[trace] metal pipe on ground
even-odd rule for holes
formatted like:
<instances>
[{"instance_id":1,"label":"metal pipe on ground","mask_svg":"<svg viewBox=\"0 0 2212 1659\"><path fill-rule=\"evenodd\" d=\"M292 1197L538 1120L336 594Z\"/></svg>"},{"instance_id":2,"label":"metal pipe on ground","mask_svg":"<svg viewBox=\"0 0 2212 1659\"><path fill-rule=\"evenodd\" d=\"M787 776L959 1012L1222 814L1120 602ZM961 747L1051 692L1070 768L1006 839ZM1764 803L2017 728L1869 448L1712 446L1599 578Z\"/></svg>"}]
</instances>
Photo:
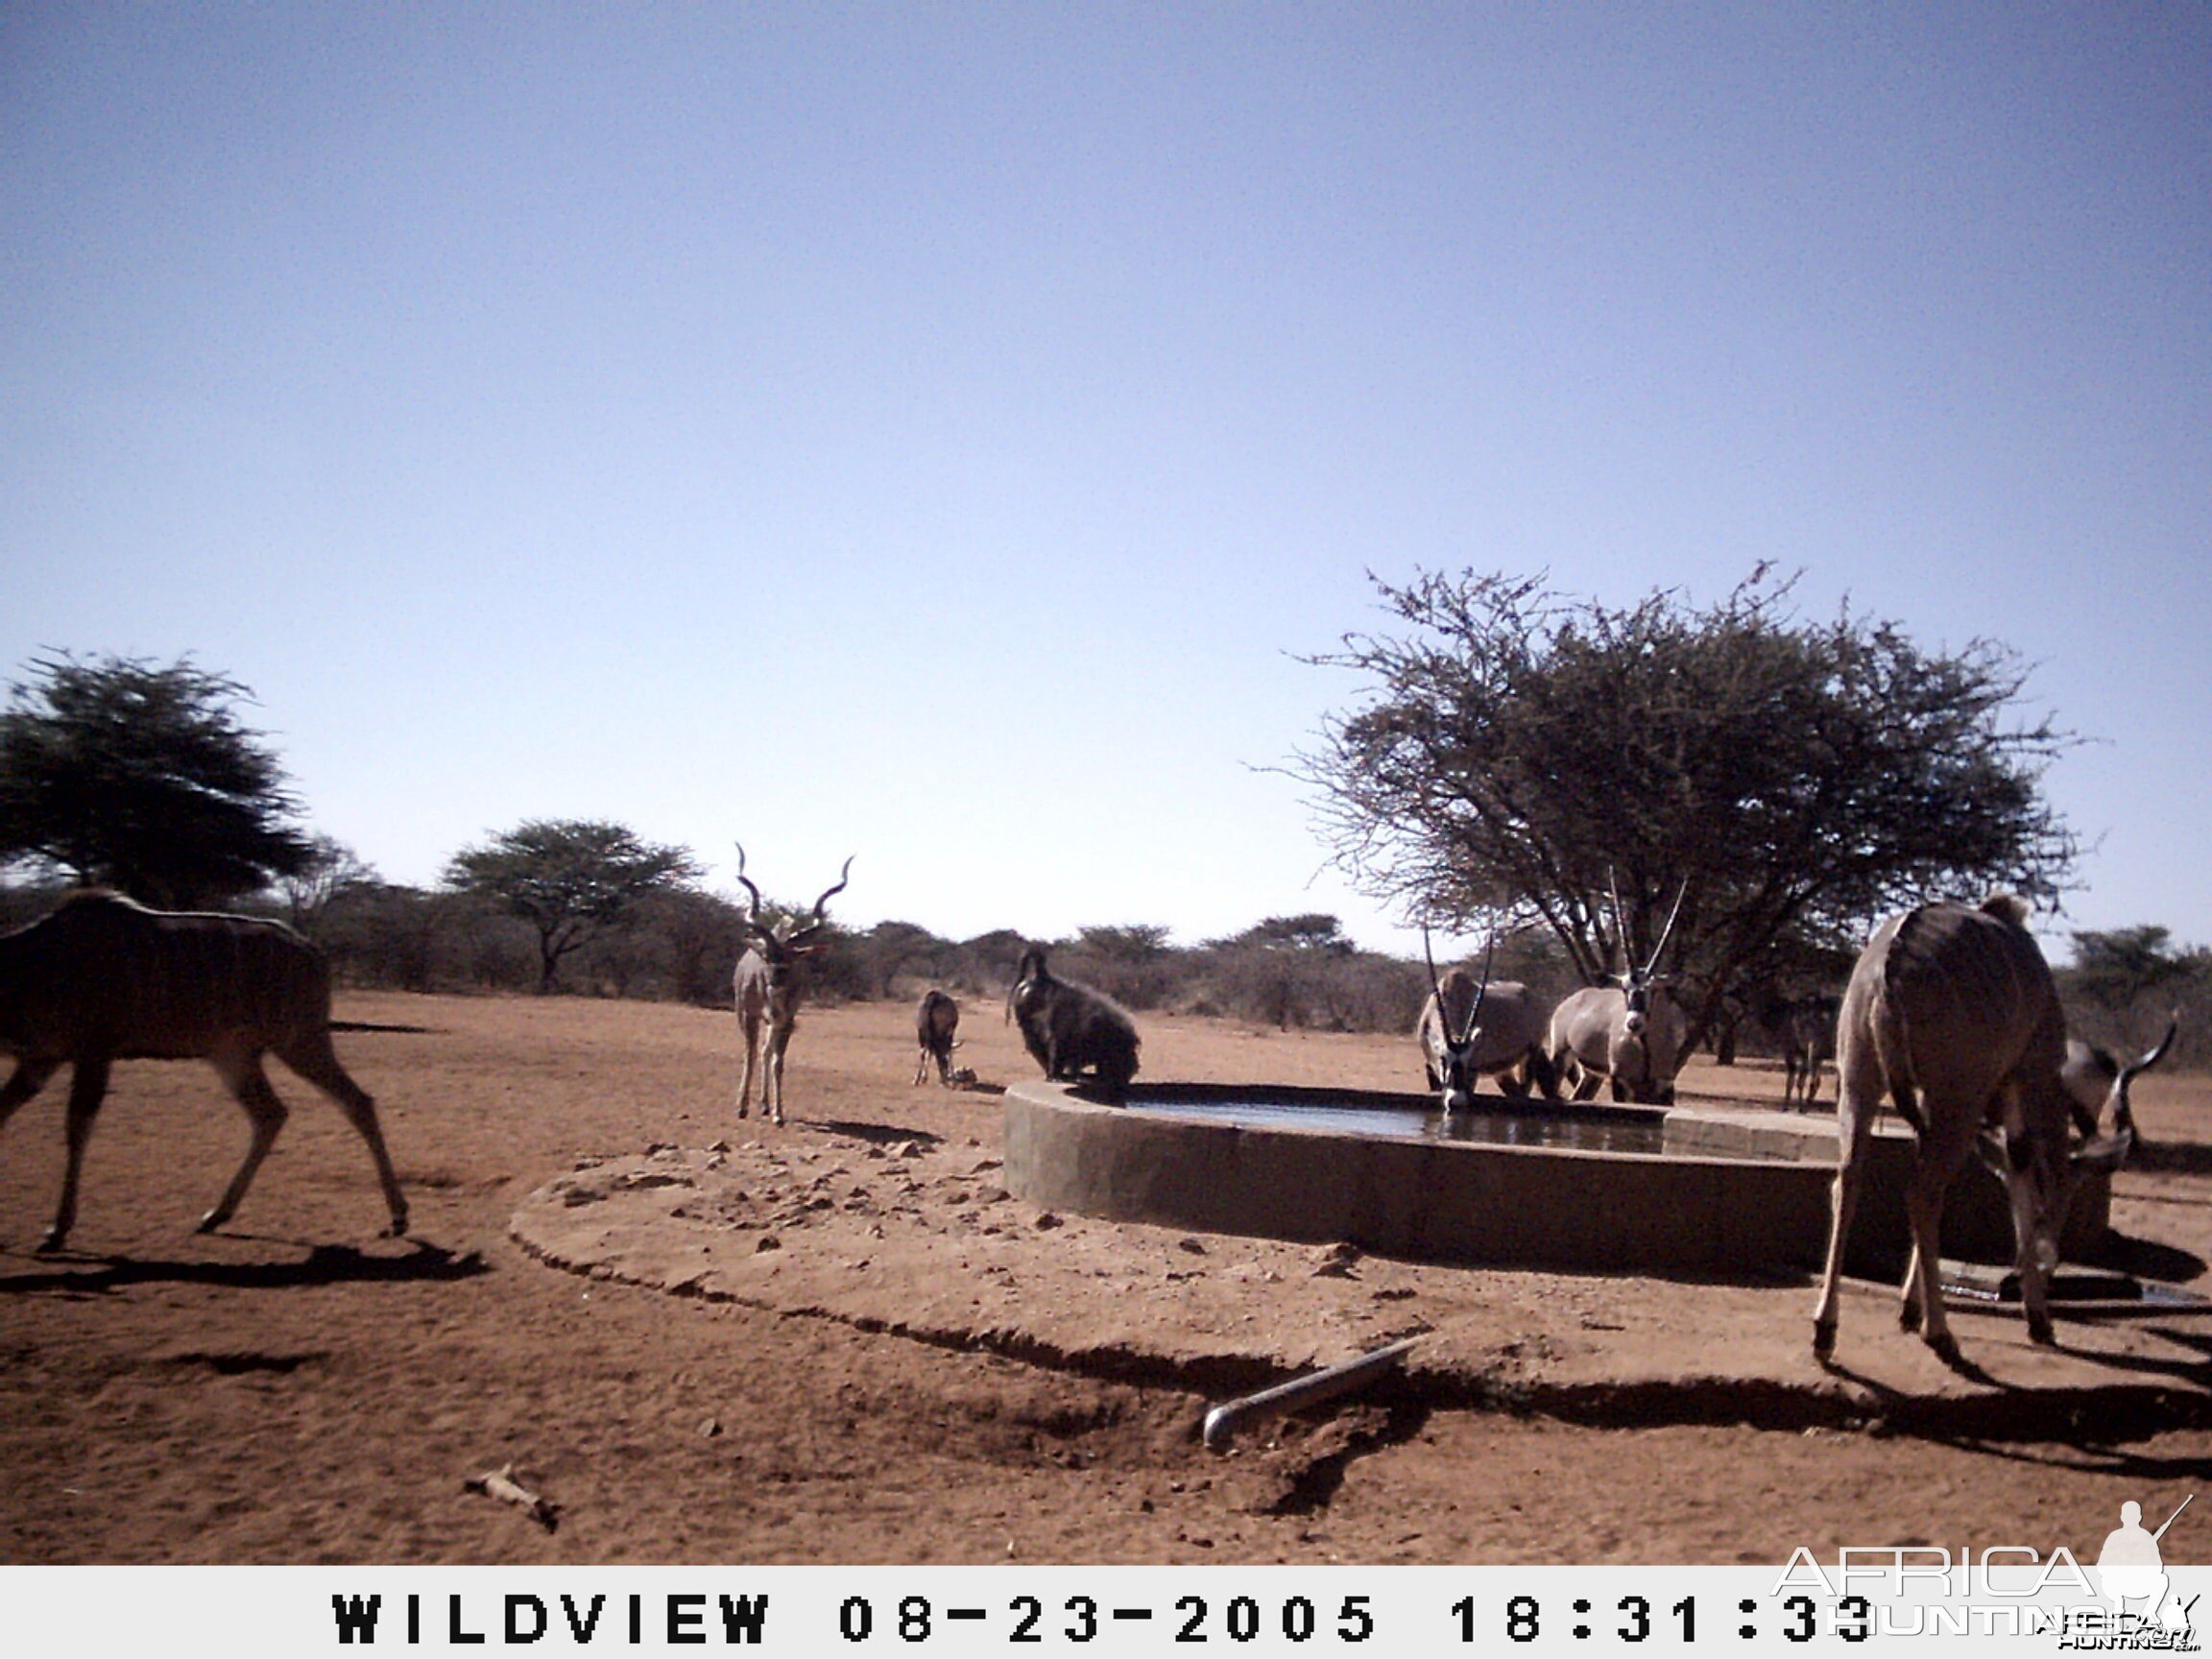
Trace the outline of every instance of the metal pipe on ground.
<instances>
[{"instance_id":1,"label":"metal pipe on ground","mask_svg":"<svg viewBox=\"0 0 2212 1659\"><path fill-rule=\"evenodd\" d=\"M1213 1407L1204 1418L1203 1441L1210 1450L1223 1450L1239 1426L1322 1402L1365 1385L1397 1367L1420 1337L1409 1337L1266 1389Z\"/></svg>"}]
</instances>

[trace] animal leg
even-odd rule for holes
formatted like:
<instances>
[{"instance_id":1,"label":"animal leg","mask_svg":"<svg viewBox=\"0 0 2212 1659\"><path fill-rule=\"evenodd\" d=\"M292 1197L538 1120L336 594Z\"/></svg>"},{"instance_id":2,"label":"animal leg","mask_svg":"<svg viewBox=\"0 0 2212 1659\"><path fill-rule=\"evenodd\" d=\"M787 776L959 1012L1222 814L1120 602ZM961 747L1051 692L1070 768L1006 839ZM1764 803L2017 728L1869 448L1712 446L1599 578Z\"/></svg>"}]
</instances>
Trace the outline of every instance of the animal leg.
<instances>
[{"instance_id":1,"label":"animal leg","mask_svg":"<svg viewBox=\"0 0 2212 1659\"><path fill-rule=\"evenodd\" d=\"M59 1062L24 1060L19 1062L4 1086L0 1086L0 1128L4 1128L16 1110L38 1093L59 1068Z\"/></svg>"},{"instance_id":2,"label":"animal leg","mask_svg":"<svg viewBox=\"0 0 2212 1659\"><path fill-rule=\"evenodd\" d=\"M65 1119L66 1158L62 1189L55 1219L36 1249L43 1254L62 1249L76 1218L79 1184L84 1153L108 1081L110 1064L105 1057L81 1057L74 1061L71 1089Z\"/></svg>"},{"instance_id":3,"label":"animal leg","mask_svg":"<svg viewBox=\"0 0 2212 1659\"><path fill-rule=\"evenodd\" d=\"M1945 1190L1958 1168L1944 1165L1928 1155L1932 1149L1924 1144L1906 1192L1906 1208L1912 1239L1912 1253L1903 1289L1899 1321L1905 1330L1918 1328L1928 1346L1948 1362L1958 1358L1956 1340L1949 1332L1940 1290L1939 1261L1940 1216Z\"/></svg>"},{"instance_id":4,"label":"animal leg","mask_svg":"<svg viewBox=\"0 0 2212 1659\"><path fill-rule=\"evenodd\" d=\"M925 1046L919 1052L916 1071L910 1086L919 1086L924 1080L931 1056L929 1050Z\"/></svg>"},{"instance_id":5,"label":"animal leg","mask_svg":"<svg viewBox=\"0 0 2212 1659\"><path fill-rule=\"evenodd\" d=\"M221 1052L209 1058L252 1120L252 1138L246 1157L218 1204L202 1218L197 1230L205 1234L223 1225L231 1217L287 1118L288 1112L269 1082L257 1052Z\"/></svg>"},{"instance_id":6,"label":"animal leg","mask_svg":"<svg viewBox=\"0 0 2212 1659\"><path fill-rule=\"evenodd\" d=\"M774 1124L781 1126L785 1122L783 1091L786 1048L791 1035L790 1026L771 1028L767 1043L766 1076L763 1092L763 1108Z\"/></svg>"},{"instance_id":7,"label":"animal leg","mask_svg":"<svg viewBox=\"0 0 2212 1659\"><path fill-rule=\"evenodd\" d=\"M1839 1093L1838 1118L1839 1151L1838 1171L1832 1190L1832 1223L1820 1294L1815 1313L1814 1349L1816 1358L1825 1361L1833 1353L1837 1331L1839 1286L1849 1233L1863 1178L1864 1162L1883 1085L1879 1068L1865 1067Z\"/></svg>"},{"instance_id":8,"label":"animal leg","mask_svg":"<svg viewBox=\"0 0 2212 1659\"><path fill-rule=\"evenodd\" d=\"M2001 1158L1991 1155L2006 1182L2016 1243L2015 1267L2020 1284L2022 1304L2032 1342L2051 1346L2056 1340L2048 1309L2048 1284L2057 1259L2056 1239L2062 1232L2072 1194L2071 1184L2049 1183L2057 1197L2055 1214L2044 1214L2044 1191L2032 1162L2035 1152L2023 1129L2017 1085L2008 1085L2004 1100L2004 1130Z\"/></svg>"},{"instance_id":9,"label":"animal leg","mask_svg":"<svg viewBox=\"0 0 2212 1659\"><path fill-rule=\"evenodd\" d=\"M405 1236L409 1211L383 1139L373 1098L346 1071L331 1046L327 1030L319 1030L277 1052L291 1070L330 1097L368 1145L390 1216L390 1237Z\"/></svg>"},{"instance_id":10,"label":"animal leg","mask_svg":"<svg viewBox=\"0 0 2212 1659\"><path fill-rule=\"evenodd\" d=\"M1558 1103L1562 1098L1559 1074L1551 1057L1541 1046L1528 1050L1527 1061L1527 1075L1548 1102Z\"/></svg>"},{"instance_id":11,"label":"animal leg","mask_svg":"<svg viewBox=\"0 0 2212 1659\"><path fill-rule=\"evenodd\" d=\"M744 1062L737 1100L737 1118L744 1118L749 1115L749 1101L752 1096L760 1040L760 1019L757 1013L740 1011ZM762 1098L765 1107L765 1090L763 1086Z\"/></svg>"}]
</instances>

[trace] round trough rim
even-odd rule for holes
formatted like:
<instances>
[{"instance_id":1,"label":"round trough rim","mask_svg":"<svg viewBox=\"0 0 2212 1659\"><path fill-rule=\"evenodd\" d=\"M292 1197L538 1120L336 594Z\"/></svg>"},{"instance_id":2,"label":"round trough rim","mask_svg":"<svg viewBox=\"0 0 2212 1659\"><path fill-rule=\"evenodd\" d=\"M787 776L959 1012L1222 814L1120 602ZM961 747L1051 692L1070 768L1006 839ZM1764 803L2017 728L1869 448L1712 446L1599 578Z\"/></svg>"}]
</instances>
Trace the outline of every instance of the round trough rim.
<instances>
[{"instance_id":1,"label":"round trough rim","mask_svg":"<svg viewBox=\"0 0 2212 1659\"><path fill-rule=\"evenodd\" d=\"M1022 1079L1005 1095L1005 1185L1026 1200L1102 1218L1306 1242L1341 1242L1407 1260L1604 1271L1760 1272L1815 1266L1825 1250L1832 1169L1794 1159L1732 1157L1708 1153L1625 1152L1368 1134L1318 1126L1236 1124L1106 1104L1074 1084ZM1219 1085L1213 1094L1282 1097L1271 1086ZM1339 1101L1358 1091L1325 1091Z\"/></svg>"}]
</instances>

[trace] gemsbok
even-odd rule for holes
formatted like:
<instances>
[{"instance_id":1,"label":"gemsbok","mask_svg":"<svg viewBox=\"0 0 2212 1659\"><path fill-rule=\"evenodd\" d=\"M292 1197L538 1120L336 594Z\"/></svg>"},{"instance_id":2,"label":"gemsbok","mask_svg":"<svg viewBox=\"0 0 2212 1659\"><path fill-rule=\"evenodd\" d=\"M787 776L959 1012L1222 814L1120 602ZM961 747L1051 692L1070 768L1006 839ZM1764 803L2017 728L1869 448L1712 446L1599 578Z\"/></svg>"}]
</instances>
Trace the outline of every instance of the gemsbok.
<instances>
[{"instance_id":1,"label":"gemsbok","mask_svg":"<svg viewBox=\"0 0 2212 1659\"><path fill-rule=\"evenodd\" d=\"M2073 1190L2086 1169L2118 1167L2134 1141L2127 1086L2160 1051L2116 1070L2106 1099L2119 1132L2093 1146L2068 1136L2075 1104L2060 1072L2067 1057L2064 1020L2053 976L2027 926L2028 905L2013 894L1993 894L1979 906L1937 902L1889 919L1876 930L1849 977L1839 1021L1839 1166L1833 1190L1832 1229L1814 1331L1815 1354L1825 1360L1835 1349L1840 1270L1875 1117L1886 1094L1917 1136L1905 1200L1912 1245L1902 1292L1900 1322L1949 1362L1959 1357L1942 1303L1937 1261L1945 1191L1976 1150L2009 1189L2022 1307L2034 1343L2054 1341L2047 1287Z\"/></svg>"},{"instance_id":2,"label":"gemsbok","mask_svg":"<svg viewBox=\"0 0 2212 1659\"><path fill-rule=\"evenodd\" d=\"M1495 939L1486 956L1480 983L1457 965L1438 976L1425 926L1424 945L1432 989L1418 1019L1416 1032L1430 1087L1437 1092L1445 1115L1471 1108L1477 1077L1493 1073L1506 1096L1525 1099L1533 1084L1549 1099L1558 1099L1557 1081L1546 1052L1547 1011L1526 984L1490 980Z\"/></svg>"},{"instance_id":3,"label":"gemsbok","mask_svg":"<svg viewBox=\"0 0 2212 1659\"><path fill-rule=\"evenodd\" d=\"M204 1058L215 1068L252 1121L251 1146L227 1190L198 1225L203 1233L222 1226L239 1206L289 1115L262 1068L270 1051L333 1100L369 1146L396 1236L405 1233L408 1211L380 1130L373 1101L341 1066L330 1042L331 981L325 958L315 946L281 923L227 914L157 912L114 893L95 889L72 893L48 916L0 937L0 1047L16 1058L15 1070L0 1091L0 1127L67 1062L74 1070L66 1115L66 1161L60 1205L39 1250L61 1250L74 1225L84 1153L116 1060Z\"/></svg>"},{"instance_id":4,"label":"gemsbok","mask_svg":"<svg viewBox=\"0 0 2212 1659\"><path fill-rule=\"evenodd\" d=\"M781 934L758 919L762 895L745 873L745 853L740 843L737 878L751 896L744 926L755 941L737 962L733 981L735 1004L740 1021L745 1058L737 1102L737 1117L747 1118L757 1070L763 1071L759 1099L764 1113L776 1126L784 1123L783 1088L785 1058L805 992L801 962L823 948L816 940L827 926L826 907L830 899L846 888L853 857L848 855L838 880L816 900L808 923ZM765 1067L759 1066L763 1024L766 1028Z\"/></svg>"},{"instance_id":5,"label":"gemsbok","mask_svg":"<svg viewBox=\"0 0 2212 1659\"><path fill-rule=\"evenodd\" d=\"M1547 1046L1552 1070L1564 1078L1571 1064L1579 1072L1573 1097L1584 1101L1594 1096L1601 1080L1609 1081L1613 1098L1647 1104L1672 1104L1675 1075L1685 1056L1688 1019L1663 985L1668 976L1655 972L1688 890L1684 882L1648 958L1639 967L1632 961L1625 921L1616 887L1612 892L1616 929L1625 972L1610 975L1611 984L1581 988L1562 999L1552 1013Z\"/></svg>"}]
</instances>

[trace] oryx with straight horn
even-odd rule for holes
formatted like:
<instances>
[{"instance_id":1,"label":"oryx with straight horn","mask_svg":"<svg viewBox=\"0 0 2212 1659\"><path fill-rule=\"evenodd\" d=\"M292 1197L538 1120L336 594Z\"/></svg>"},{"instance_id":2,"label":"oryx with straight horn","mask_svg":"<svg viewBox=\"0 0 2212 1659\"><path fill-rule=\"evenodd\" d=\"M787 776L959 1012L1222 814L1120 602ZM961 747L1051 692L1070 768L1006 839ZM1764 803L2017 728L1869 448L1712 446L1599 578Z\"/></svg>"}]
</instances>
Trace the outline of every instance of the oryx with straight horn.
<instances>
[{"instance_id":1,"label":"oryx with straight horn","mask_svg":"<svg viewBox=\"0 0 2212 1659\"><path fill-rule=\"evenodd\" d=\"M846 858L839 879L815 901L809 921L794 929L786 920L781 933L759 920L761 894L745 873L746 854L740 842L737 878L751 896L744 926L754 941L736 964L733 989L746 1057L737 1100L737 1117L746 1118L759 1059L763 1023L766 1027L766 1061L759 1098L764 1114L778 1126L784 1122L783 1081L786 1053L804 996L803 960L823 949L817 938L827 926L826 908L829 900L846 888L853 857Z\"/></svg>"},{"instance_id":2,"label":"oryx with straight horn","mask_svg":"<svg viewBox=\"0 0 2212 1659\"><path fill-rule=\"evenodd\" d=\"M1943 1196L1976 1151L2008 1186L2021 1300L2033 1342L2054 1341L2047 1288L2072 1195L2085 1173L2119 1167L2134 1142L2128 1083L2164 1052L2164 1043L2138 1062L2119 1067L2096 1113L2080 1107L2061 1073L2068 1058L2063 1014L2050 969L2026 926L2028 904L2013 894L1993 894L1978 907L1956 902L1932 902L1883 923L1860 957L1846 989L1839 1022L1839 1166L1833 1192L1832 1231L1814 1329L1815 1354L1825 1360L1835 1346L1841 1264L1876 1114L1886 1094L1915 1131L1916 1144L1905 1203L1913 1245L1902 1291L1899 1321L1948 1361L1958 1358L1939 1289L1938 1252ZM2091 1129L2107 1105L2118 1132L2099 1141L2069 1136L2070 1120L2086 1117Z\"/></svg>"},{"instance_id":3,"label":"oryx with straight horn","mask_svg":"<svg viewBox=\"0 0 2212 1659\"><path fill-rule=\"evenodd\" d=\"M1523 1099L1533 1085L1551 1101L1558 1098L1557 1079L1545 1051L1546 1012L1527 986L1512 981L1491 981L1496 938L1490 940L1479 983L1458 965L1439 975L1433 958L1428 926L1424 926L1424 949L1432 987L1415 1027L1430 1087L1438 1092L1441 1108L1447 1114L1470 1108L1478 1076L1495 1074L1504 1094Z\"/></svg>"},{"instance_id":4,"label":"oryx with straight horn","mask_svg":"<svg viewBox=\"0 0 2212 1659\"><path fill-rule=\"evenodd\" d=\"M1663 985L1670 976L1656 972L1688 891L1684 881L1647 959L1638 967L1631 956L1628 932L1617 887L1609 876L1616 929L1624 971L1608 976L1610 984L1586 987L1564 998L1551 1015L1547 1047L1551 1067L1563 1077L1570 1063L1579 1070L1575 1098L1584 1101L1594 1096L1601 1080L1610 1082L1613 1099L1648 1104L1672 1104L1675 1074L1685 1056L1687 1018Z\"/></svg>"}]
</instances>

